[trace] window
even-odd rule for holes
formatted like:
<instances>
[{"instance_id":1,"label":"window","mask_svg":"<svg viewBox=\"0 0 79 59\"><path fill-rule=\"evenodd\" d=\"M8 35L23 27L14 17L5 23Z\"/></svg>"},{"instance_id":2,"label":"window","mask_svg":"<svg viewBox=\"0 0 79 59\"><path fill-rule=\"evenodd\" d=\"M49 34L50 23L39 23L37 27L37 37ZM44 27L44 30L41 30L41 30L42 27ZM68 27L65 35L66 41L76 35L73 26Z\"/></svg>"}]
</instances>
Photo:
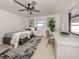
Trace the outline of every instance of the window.
<instances>
[{"instance_id":1,"label":"window","mask_svg":"<svg viewBox=\"0 0 79 59\"><path fill-rule=\"evenodd\" d=\"M78 33L79 33L79 22L73 22L75 23L71 23L71 32Z\"/></svg>"},{"instance_id":2,"label":"window","mask_svg":"<svg viewBox=\"0 0 79 59\"><path fill-rule=\"evenodd\" d=\"M38 20L37 22L37 26L40 27L44 26L43 20Z\"/></svg>"}]
</instances>

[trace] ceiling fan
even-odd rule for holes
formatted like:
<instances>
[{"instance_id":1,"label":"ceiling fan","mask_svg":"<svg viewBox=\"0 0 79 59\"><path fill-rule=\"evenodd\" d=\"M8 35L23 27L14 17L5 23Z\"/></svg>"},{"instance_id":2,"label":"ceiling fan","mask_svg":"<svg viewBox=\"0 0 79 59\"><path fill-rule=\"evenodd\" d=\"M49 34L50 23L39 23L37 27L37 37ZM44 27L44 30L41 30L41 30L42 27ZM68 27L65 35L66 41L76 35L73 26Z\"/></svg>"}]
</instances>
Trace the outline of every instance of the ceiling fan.
<instances>
[{"instance_id":1,"label":"ceiling fan","mask_svg":"<svg viewBox=\"0 0 79 59\"><path fill-rule=\"evenodd\" d=\"M32 13L33 12L31 11L40 12L39 10L35 9L35 7L34 7L37 3L34 1L31 2L33 3L28 3L26 7L25 5L21 3L16 0L13 1L20 5L24 7L26 9L22 9L18 11L26 11L27 9L27 13L28 11L31 15Z\"/></svg>"}]
</instances>

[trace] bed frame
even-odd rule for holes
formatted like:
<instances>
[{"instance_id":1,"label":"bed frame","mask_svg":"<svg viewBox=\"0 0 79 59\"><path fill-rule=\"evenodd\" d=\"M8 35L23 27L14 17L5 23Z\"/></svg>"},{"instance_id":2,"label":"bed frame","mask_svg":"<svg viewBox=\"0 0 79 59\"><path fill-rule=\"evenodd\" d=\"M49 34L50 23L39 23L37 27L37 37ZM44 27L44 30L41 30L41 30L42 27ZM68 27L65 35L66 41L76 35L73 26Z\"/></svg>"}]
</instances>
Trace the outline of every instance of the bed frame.
<instances>
[{"instance_id":1,"label":"bed frame","mask_svg":"<svg viewBox=\"0 0 79 59\"><path fill-rule=\"evenodd\" d=\"M22 45L35 36L32 34L31 33L29 40L28 37L23 38L25 39L20 39L19 41L19 45ZM3 44L10 44L11 38L9 37L3 37Z\"/></svg>"}]
</instances>

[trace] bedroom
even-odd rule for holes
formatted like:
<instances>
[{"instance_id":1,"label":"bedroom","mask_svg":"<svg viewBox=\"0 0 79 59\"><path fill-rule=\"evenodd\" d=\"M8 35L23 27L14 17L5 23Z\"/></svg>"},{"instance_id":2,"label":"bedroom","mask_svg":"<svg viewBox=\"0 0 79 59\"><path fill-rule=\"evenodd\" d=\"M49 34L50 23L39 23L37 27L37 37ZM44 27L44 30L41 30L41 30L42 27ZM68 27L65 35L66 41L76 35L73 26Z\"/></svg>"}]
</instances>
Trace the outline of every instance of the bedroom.
<instances>
[{"instance_id":1,"label":"bedroom","mask_svg":"<svg viewBox=\"0 0 79 59\"><path fill-rule=\"evenodd\" d=\"M29 32L28 30L31 29L31 31L32 31L34 35L33 39L37 37L40 38L40 37L44 37L46 36L46 32L44 31L49 30L48 25L49 19L53 17L54 17L55 21L56 21L55 30L57 32L63 31L68 32L70 32L68 31L72 29L68 26L70 26L68 13L72 12L72 16L76 16L74 15L77 14L79 11L78 12L79 7L78 0L58 0L60 1L54 0L39 0L41 1L37 0L34 0L34 1L38 3L35 6L36 9L40 10L40 12L34 12L33 10L31 15L29 11L28 13L27 10L21 12L17 10L25 9L24 8L24 7L16 3L12 0L4 0L0 1L0 47L1 45L0 50L3 47L4 49L5 50L4 46L5 47L7 45L3 46L3 38L6 35L4 34L15 32L21 32L23 33L24 31ZM42 44L42 41L40 45L43 45L43 48L40 50L45 52L43 53L44 55L41 57L50 59L53 58L50 54L53 54L51 53L52 49L51 48L50 50L50 45L47 46L49 47L48 49L47 47L45 51L42 49L45 49L45 48L44 44L46 45L46 44L47 40L45 43L43 42ZM60 55L57 55L60 57L56 59L67 59L71 57L67 56L65 58L66 52L64 52L64 56L62 55L61 54L61 50L59 53ZM72 55L71 53L70 56L73 56L74 55L74 56L73 59L79 59L77 51L78 52L79 52L78 49L74 48L74 49L71 50L74 51L75 51L76 55L77 53L76 57L74 54ZM19 1L24 4L31 3L32 3L33 0L22 0L24 1L20 0L16 0ZM78 40L75 41L73 40L74 43L72 44L76 45L78 44L75 44L79 42ZM68 49L67 51L69 50L70 52L71 48L66 48ZM72 42L73 41L69 41L68 44ZM48 53L50 57L47 57L47 55ZM46 38L41 38L44 39L48 39ZM39 57L39 59L43 59L41 58ZM41 48L39 48L38 51L40 51L39 49ZM27 35L28 37L30 36L28 35ZM22 40L21 40L22 42L24 41ZM46 51L47 53L47 54L45 53ZM9 40L4 40L7 41ZM9 43L11 43L10 41ZM74 53L74 52L71 52L73 53ZM21 50L21 47L20 48ZM51 51L48 51L49 50Z\"/></svg>"}]
</instances>

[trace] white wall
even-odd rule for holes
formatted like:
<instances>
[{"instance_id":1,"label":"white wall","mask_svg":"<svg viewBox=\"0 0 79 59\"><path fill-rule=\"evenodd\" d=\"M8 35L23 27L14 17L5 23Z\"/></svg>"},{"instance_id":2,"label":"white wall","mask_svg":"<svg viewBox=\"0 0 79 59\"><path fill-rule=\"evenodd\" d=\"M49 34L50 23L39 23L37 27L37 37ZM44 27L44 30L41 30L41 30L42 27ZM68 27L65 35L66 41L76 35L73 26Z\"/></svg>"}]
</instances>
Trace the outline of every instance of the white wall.
<instances>
[{"instance_id":1,"label":"white wall","mask_svg":"<svg viewBox=\"0 0 79 59\"><path fill-rule=\"evenodd\" d=\"M61 28L61 31L65 31L69 32L69 24L68 13L72 12L73 9L77 9L75 8L79 5L79 1L77 0L73 1L70 2L72 3L68 6L69 7L64 10L62 11L64 12L60 13L61 25L60 24ZM78 10L79 10L79 9L78 8Z\"/></svg>"},{"instance_id":2,"label":"white wall","mask_svg":"<svg viewBox=\"0 0 79 59\"><path fill-rule=\"evenodd\" d=\"M56 31L59 31L60 29L60 19L59 14L53 14L51 15L40 16L28 18L26 20L26 27L28 27L28 20L30 19L34 19L35 27L37 27L36 24L37 21L40 20L40 19L44 21L44 26L38 30L44 31L49 28L46 26L48 25L47 22L49 20L46 20L50 17L54 17L56 21ZM42 32L43 34L45 33L43 32Z\"/></svg>"},{"instance_id":3,"label":"white wall","mask_svg":"<svg viewBox=\"0 0 79 59\"><path fill-rule=\"evenodd\" d=\"M4 35L4 33L15 31L19 31L24 29L25 24L25 20L19 16L17 16L17 15L4 10L0 10L0 45L2 42L2 38Z\"/></svg>"}]
</instances>

